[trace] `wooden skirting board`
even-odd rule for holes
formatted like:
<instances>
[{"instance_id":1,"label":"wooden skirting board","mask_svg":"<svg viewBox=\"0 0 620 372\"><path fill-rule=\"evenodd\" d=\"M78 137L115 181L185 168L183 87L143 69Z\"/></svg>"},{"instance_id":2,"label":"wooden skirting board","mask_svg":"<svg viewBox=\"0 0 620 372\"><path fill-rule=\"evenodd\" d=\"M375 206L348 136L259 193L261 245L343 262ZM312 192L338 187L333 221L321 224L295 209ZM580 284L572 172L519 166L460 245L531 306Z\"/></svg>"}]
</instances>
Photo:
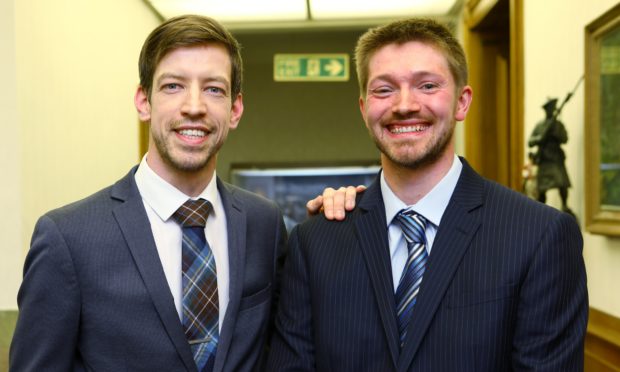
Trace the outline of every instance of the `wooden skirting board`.
<instances>
[{"instance_id":1,"label":"wooden skirting board","mask_svg":"<svg viewBox=\"0 0 620 372\"><path fill-rule=\"evenodd\" d=\"M620 371L620 319L590 307L589 319L585 345L585 372L593 372Z\"/></svg>"}]
</instances>

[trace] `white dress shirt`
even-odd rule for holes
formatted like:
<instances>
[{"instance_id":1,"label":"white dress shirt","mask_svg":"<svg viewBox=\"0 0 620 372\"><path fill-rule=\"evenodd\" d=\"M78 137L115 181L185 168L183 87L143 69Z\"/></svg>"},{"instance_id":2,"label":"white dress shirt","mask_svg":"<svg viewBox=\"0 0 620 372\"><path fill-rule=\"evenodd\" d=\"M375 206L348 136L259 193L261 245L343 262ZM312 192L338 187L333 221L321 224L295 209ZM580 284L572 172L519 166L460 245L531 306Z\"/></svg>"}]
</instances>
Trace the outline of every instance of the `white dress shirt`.
<instances>
[{"instance_id":1,"label":"white dress shirt","mask_svg":"<svg viewBox=\"0 0 620 372\"><path fill-rule=\"evenodd\" d=\"M219 325L220 331L229 300L229 267L226 217L221 199L217 189L215 172L211 181L202 193L195 198L191 198L164 180L151 169L146 162L147 154L142 160L135 174L135 180L146 210L159 256L166 278L174 299L176 310L182 320L182 227L171 218L175 211L187 200L203 198L211 202L213 209L210 213L205 229L205 235L210 247L213 252L216 264L219 307Z\"/></svg>"},{"instance_id":2,"label":"white dress shirt","mask_svg":"<svg viewBox=\"0 0 620 372\"><path fill-rule=\"evenodd\" d=\"M399 199L389 187L382 172L380 178L381 191L385 207L388 235L389 249L391 260L394 290L396 292L408 255L408 249L402 231L399 224L393 221L395 217L401 210L410 208L422 216L427 220L426 235L427 242L426 249L429 256L443 214L449 202L458 181L462 168L462 164L459 158L455 155L452 165L448 172L434 188L414 205L406 205L403 201Z\"/></svg>"}]
</instances>

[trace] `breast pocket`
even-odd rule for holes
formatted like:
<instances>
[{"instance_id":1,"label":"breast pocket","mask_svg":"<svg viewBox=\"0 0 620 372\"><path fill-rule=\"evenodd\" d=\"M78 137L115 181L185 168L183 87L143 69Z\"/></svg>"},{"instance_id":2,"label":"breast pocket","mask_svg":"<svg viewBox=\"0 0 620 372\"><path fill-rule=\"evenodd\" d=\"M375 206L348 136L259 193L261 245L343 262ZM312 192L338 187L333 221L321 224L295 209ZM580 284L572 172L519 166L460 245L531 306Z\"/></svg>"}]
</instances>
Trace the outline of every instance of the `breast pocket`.
<instances>
[{"instance_id":1,"label":"breast pocket","mask_svg":"<svg viewBox=\"0 0 620 372\"><path fill-rule=\"evenodd\" d=\"M270 282L266 287L251 295L241 298L239 307L239 311L242 311L250 309L263 303L271 300L272 287Z\"/></svg>"},{"instance_id":2,"label":"breast pocket","mask_svg":"<svg viewBox=\"0 0 620 372\"><path fill-rule=\"evenodd\" d=\"M503 300L514 298L517 291L517 284L484 289L477 291L464 292L452 294L447 298L446 303L447 307L452 308L466 307Z\"/></svg>"}]
</instances>

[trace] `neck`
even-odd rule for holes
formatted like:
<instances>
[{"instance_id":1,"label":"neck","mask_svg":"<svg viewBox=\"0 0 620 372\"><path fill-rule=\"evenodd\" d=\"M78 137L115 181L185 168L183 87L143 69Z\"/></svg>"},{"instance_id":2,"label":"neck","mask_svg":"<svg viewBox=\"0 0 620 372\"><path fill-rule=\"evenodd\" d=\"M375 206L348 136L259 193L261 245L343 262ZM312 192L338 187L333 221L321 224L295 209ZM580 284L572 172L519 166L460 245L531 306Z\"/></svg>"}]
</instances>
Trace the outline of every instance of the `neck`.
<instances>
[{"instance_id":1,"label":"neck","mask_svg":"<svg viewBox=\"0 0 620 372\"><path fill-rule=\"evenodd\" d=\"M385 179L390 188L398 198L408 205L412 205L416 203L425 196L440 182L450 169L454 160L454 154L449 152L433 163L415 168L405 167L388 161L382 154L382 166Z\"/></svg>"}]
</instances>

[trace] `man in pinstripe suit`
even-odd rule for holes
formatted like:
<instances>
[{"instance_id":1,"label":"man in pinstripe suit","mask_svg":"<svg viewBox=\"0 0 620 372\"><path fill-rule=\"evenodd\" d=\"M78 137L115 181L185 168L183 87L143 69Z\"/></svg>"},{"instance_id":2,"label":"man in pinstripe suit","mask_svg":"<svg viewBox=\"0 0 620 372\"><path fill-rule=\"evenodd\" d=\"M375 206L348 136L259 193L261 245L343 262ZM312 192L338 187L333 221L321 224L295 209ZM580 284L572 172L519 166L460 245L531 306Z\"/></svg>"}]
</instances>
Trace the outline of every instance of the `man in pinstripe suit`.
<instances>
[{"instance_id":1,"label":"man in pinstripe suit","mask_svg":"<svg viewBox=\"0 0 620 372\"><path fill-rule=\"evenodd\" d=\"M297 227L291 234L268 370L281 371L505 371L513 370L572 371L583 370L583 349L588 307L582 236L574 218L480 177L463 159L455 156L452 136L456 122L464 120L472 98L463 50L447 29L432 20L410 19L369 30L359 40L355 52L360 89L360 108L369 133L381 151L382 173L356 201L357 207L342 221L330 221L319 215ZM422 241L425 258L421 283L413 297L414 304L407 325L399 329L402 314L397 309L395 293L409 266L410 249L395 217L403 210L412 210L426 222Z\"/></svg>"}]
</instances>

